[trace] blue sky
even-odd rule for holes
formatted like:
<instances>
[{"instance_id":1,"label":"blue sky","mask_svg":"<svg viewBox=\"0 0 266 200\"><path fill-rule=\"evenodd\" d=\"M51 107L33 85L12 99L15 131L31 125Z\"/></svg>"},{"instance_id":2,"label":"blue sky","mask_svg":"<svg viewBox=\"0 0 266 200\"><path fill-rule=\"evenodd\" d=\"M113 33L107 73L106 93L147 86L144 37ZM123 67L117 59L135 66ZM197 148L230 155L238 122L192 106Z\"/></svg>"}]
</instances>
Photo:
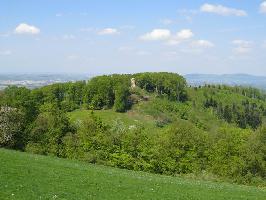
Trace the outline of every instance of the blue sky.
<instances>
[{"instance_id":1,"label":"blue sky","mask_svg":"<svg viewBox=\"0 0 266 200\"><path fill-rule=\"evenodd\" d=\"M11 0L9 1L0 1L0 73L84 73L88 74L113 73L128 73L144 71L171 71L183 74L194 73L246 73L258 75L266 75L266 1L260 0L208 0L127 0L41 0L37 1L31 0Z\"/></svg>"}]
</instances>

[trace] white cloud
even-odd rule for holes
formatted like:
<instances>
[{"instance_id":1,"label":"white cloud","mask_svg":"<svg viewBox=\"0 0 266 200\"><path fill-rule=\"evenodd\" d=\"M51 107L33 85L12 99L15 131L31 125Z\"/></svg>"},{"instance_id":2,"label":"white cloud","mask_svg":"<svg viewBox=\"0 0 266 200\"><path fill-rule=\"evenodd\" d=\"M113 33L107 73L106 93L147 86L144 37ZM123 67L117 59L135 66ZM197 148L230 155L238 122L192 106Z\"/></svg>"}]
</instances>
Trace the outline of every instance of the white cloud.
<instances>
[{"instance_id":1,"label":"white cloud","mask_svg":"<svg viewBox=\"0 0 266 200\"><path fill-rule=\"evenodd\" d=\"M200 10L203 12L212 13L225 16L247 16L247 15L246 11L238 9L226 7L221 5L205 4L201 6Z\"/></svg>"},{"instance_id":2,"label":"white cloud","mask_svg":"<svg viewBox=\"0 0 266 200\"><path fill-rule=\"evenodd\" d=\"M248 46L252 45L254 43L252 41L242 40L235 40L231 42L235 45Z\"/></svg>"},{"instance_id":3,"label":"white cloud","mask_svg":"<svg viewBox=\"0 0 266 200\"><path fill-rule=\"evenodd\" d=\"M193 41L191 44L192 47L201 48L210 48L214 47L214 44L212 42L205 40L195 40L197 41Z\"/></svg>"},{"instance_id":4,"label":"white cloud","mask_svg":"<svg viewBox=\"0 0 266 200\"><path fill-rule=\"evenodd\" d=\"M151 55L151 52L147 51L144 51L140 50L142 51L137 51L136 54L140 56L147 56Z\"/></svg>"},{"instance_id":5,"label":"white cloud","mask_svg":"<svg viewBox=\"0 0 266 200\"><path fill-rule=\"evenodd\" d=\"M134 25L124 25L119 28L121 29L128 30L132 30L136 28Z\"/></svg>"},{"instance_id":6,"label":"white cloud","mask_svg":"<svg viewBox=\"0 0 266 200\"><path fill-rule=\"evenodd\" d=\"M166 29L155 29L150 32L145 34L140 37L141 40L148 40L152 41L161 40L166 40L170 38L171 34L170 30Z\"/></svg>"},{"instance_id":7,"label":"white cloud","mask_svg":"<svg viewBox=\"0 0 266 200\"><path fill-rule=\"evenodd\" d=\"M198 54L198 55L202 53L204 51L202 49L198 48L184 47L186 48L182 48L180 51L181 53L188 54L194 54L194 55Z\"/></svg>"},{"instance_id":8,"label":"white cloud","mask_svg":"<svg viewBox=\"0 0 266 200\"><path fill-rule=\"evenodd\" d=\"M245 54L250 52L251 50L251 48L250 48L239 46L240 47L235 47L233 50L234 53L241 54Z\"/></svg>"},{"instance_id":9,"label":"white cloud","mask_svg":"<svg viewBox=\"0 0 266 200\"><path fill-rule=\"evenodd\" d=\"M94 31L95 32L96 31L95 28L91 27L84 27L86 28L82 28L78 31L83 32L93 32Z\"/></svg>"},{"instance_id":10,"label":"white cloud","mask_svg":"<svg viewBox=\"0 0 266 200\"><path fill-rule=\"evenodd\" d=\"M63 35L63 39L66 40L72 40L76 39L76 36L75 36L71 34L70 35L66 34L67 35Z\"/></svg>"},{"instance_id":11,"label":"white cloud","mask_svg":"<svg viewBox=\"0 0 266 200\"><path fill-rule=\"evenodd\" d=\"M261 3L260 6L260 12L262 13L266 13L266 1L265 1Z\"/></svg>"},{"instance_id":12,"label":"white cloud","mask_svg":"<svg viewBox=\"0 0 266 200\"><path fill-rule=\"evenodd\" d=\"M163 55L171 57L172 56L177 56L179 54L175 51L171 51L163 53Z\"/></svg>"},{"instance_id":13,"label":"white cloud","mask_svg":"<svg viewBox=\"0 0 266 200\"><path fill-rule=\"evenodd\" d=\"M77 60L81 57L75 54L73 54L68 56L67 55L67 59L72 61Z\"/></svg>"},{"instance_id":14,"label":"white cloud","mask_svg":"<svg viewBox=\"0 0 266 200\"><path fill-rule=\"evenodd\" d=\"M187 29L184 29L182 30L178 32L177 31L176 37L181 40L189 39L194 36L193 32L191 30Z\"/></svg>"},{"instance_id":15,"label":"white cloud","mask_svg":"<svg viewBox=\"0 0 266 200\"><path fill-rule=\"evenodd\" d=\"M161 22L159 23L161 23L165 25L169 25L174 23L173 20L169 19L163 19L159 21Z\"/></svg>"},{"instance_id":16,"label":"white cloud","mask_svg":"<svg viewBox=\"0 0 266 200\"><path fill-rule=\"evenodd\" d=\"M180 19L178 20L185 20L185 21L190 23L192 22L194 17L198 14L199 14L199 10L189 9L180 9L176 12L178 12L179 16Z\"/></svg>"},{"instance_id":17,"label":"white cloud","mask_svg":"<svg viewBox=\"0 0 266 200\"><path fill-rule=\"evenodd\" d=\"M135 48L128 46L122 46L118 48L118 51L123 52L129 52L133 50Z\"/></svg>"},{"instance_id":18,"label":"white cloud","mask_svg":"<svg viewBox=\"0 0 266 200\"><path fill-rule=\"evenodd\" d=\"M9 50L3 50L5 51L0 51L0 56L8 56L12 54L13 53Z\"/></svg>"},{"instance_id":19,"label":"white cloud","mask_svg":"<svg viewBox=\"0 0 266 200\"><path fill-rule=\"evenodd\" d=\"M179 59L180 53L179 53L175 51L166 51L168 52L164 52L161 54L166 61L170 61L177 60Z\"/></svg>"},{"instance_id":20,"label":"white cloud","mask_svg":"<svg viewBox=\"0 0 266 200\"><path fill-rule=\"evenodd\" d=\"M263 41L262 45L263 46L261 47L266 49L266 41Z\"/></svg>"},{"instance_id":21,"label":"white cloud","mask_svg":"<svg viewBox=\"0 0 266 200\"><path fill-rule=\"evenodd\" d=\"M62 13L58 13L57 12L56 17L62 17L64 15Z\"/></svg>"},{"instance_id":22,"label":"white cloud","mask_svg":"<svg viewBox=\"0 0 266 200\"><path fill-rule=\"evenodd\" d=\"M166 40L167 41L166 43L170 45L176 45L183 41L187 40L193 37L194 36L193 32L189 29L184 29L178 32L174 35L172 35L170 30L166 29L154 29L152 31L141 36L140 37L141 40L154 41L162 41Z\"/></svg>"},{"instance_id":23,"label":"white cloud","mask_svg":"<svg viewBox=\"0 0 266 200\"><path fill-rule=\"evenodd\" d=\"M183 15L196 15L200 12L198 10L190 9L180 9L176 12L178 12L178 14Z\"/></svg>"},{"instance_id":24,"label":"white cloud","mask_svg":"<svg viewBox=\"0 0 266 200\"><path fill-rule=\"evenodd\" d=\"M35 35L40 33L40 29L34 26L26 24L27 23L22 23L20 24L16 27L14 32L17 34L30 34Z\"/></svg>"},{"instance_id":25,"label":"white cloud","mask_svg":"<svg viewBox=\"0 0 266 200\"><path fill-rule=\"evenodd\" d=\"M194 33L189 29L184 29L178 32L167 41L167 44L170 45L177 45L184 41L191 39L194 35Z\"/></svg>"},{"instance_id":26,"label":"white cloud","mask_svg":"<svg viewBox=\"0 0 266 200\"><path fill-rule=\"evenodd\" d=\"M87 12L83 12L79 14L82 16L87 16L89 14Z\"/></svg>"},{"instance_id":27,"label":"white cloud","mask_svg":"<svg viewBox=\"0 0 266 200\"><path fill-rule=\"evenodd\" d=\"M169 45L173 45L171 46L175 45L179 45L182 41L181 40L171 39L169 40L168 40L166 44Z\"/></svg>"},{"instance_id":28,"label":"white cloud","mask_svg":"<svg viewBox=\"0 0 266 200\"><path fill-rule=\"evenodd\" d=\"M113 28L106 28L104 29L99 31L98 34L101 35L113 35L120 34L120 33L117 29Z\"/></svg>"},{"instance_id":29,"label":"white cloud","mask_svg":"<svg viewBox=\"0 0 266 200\"><path fill-rule=\"evenodd\" d=\"M253 43L252 41L242 40L234 40L233 42L232 40L232 44L236 47L233 48L233 52L237 54L244 54L248 53L252 51Z\"/></svg>"}]
</instances>

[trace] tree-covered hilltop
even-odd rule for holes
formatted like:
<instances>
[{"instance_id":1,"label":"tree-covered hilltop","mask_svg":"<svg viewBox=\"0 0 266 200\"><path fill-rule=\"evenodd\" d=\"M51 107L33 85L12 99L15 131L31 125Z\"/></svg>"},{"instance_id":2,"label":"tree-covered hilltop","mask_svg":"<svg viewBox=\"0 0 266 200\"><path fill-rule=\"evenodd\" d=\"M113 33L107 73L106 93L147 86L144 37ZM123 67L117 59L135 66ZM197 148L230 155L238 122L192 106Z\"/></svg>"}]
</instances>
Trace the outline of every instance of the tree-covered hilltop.
<instances>
[{"instance_id":1,"label":"tree-covered hilltop","mask_svg":"<svg viewBox=\"0 0 266 200\"><path fill-rule=\"evenodd\" d=\"M55 84L32 90L21 87L7 87L0 95L0 147L16 149L41 154L81 160L89 162L129 169L146 171L155 173L175 175L180 174L191 174L211 179L224 179L241 183L264 185L266 176L266 128L265 124L266 114L266 94L254 88L233 87L222 85L208 85L196 87L187 86L185 79L176 73L161 73L116 74L95 77L87 81L83 81Z\"/></svg>"}]
</instances>

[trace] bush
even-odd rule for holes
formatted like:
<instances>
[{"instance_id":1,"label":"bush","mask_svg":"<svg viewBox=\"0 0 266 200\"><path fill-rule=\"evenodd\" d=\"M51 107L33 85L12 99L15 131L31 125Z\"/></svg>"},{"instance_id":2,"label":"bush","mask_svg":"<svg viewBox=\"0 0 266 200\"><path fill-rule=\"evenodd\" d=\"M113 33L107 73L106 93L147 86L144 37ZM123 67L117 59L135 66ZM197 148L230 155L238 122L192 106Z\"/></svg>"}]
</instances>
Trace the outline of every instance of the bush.
<instances>
[{"instance_id":1,"label":"bush","mask_svg":"<svg viewBox=\"0 0 266 200\"><path fill-rule=\"evenodd\" d=\"M224 177L232 178L236 180L246 175L246 165L244 156L245 152L245 149L250 132L248 130L244 131L238 128L224 127L219 129L218 133L213 137L213 141L210 149L209 160L210 165L210 169L213 173L218 175Z\"/></svg>"},{"instance_id":2,"label":"bush","mask_svg":"<svg viewBox=\"0 0 266 200\"><path fill-rule=\"evenodd\" d=\"M124 112L130 107L129 103L129 99L130 93L128 88L124 86L121 86L117 88L115 92L115 95L114 108L116 112Z\"/></svg>"},{"instance_id":3,"label":"bush","mask_svg":"<svg viewBox=\"0 0 266 200\"><path fill-rule=\"evenodd\" d=\"M33 143L31 142L27 144L25 150L27 152L37 154L45 154L45 148L39 143Z\"/></svg>"},{"instance_id":4,"label":"bush","mask_svg":"<svg viewBox=\"0 0 266 200\"><path fill-rule=\"evenodd\" d=\"M18 149L22 149L25 144L27 137L26 133L22 131L24 131L25 122L23 113L19 110L18 109L5 106L6 107L0 107L0 147L5 147Z\"/></svg>"},{"instance_id":5,"label":"bush","mask_svg":"<svg viewBox=\"0 0 266 200\"><path fill-rule=\"evenodd\" d=\"M203 132L195 127L191 124L187 122L181 120L175 124L161 136L160 140L159 138L156 148L159 150L154 149L154 155L152 163L154 167L154 172L164 173L179 174L188 173L192 173L206 169L207 152L208 142L207 135Z\"/></svg>"}]
</instances>

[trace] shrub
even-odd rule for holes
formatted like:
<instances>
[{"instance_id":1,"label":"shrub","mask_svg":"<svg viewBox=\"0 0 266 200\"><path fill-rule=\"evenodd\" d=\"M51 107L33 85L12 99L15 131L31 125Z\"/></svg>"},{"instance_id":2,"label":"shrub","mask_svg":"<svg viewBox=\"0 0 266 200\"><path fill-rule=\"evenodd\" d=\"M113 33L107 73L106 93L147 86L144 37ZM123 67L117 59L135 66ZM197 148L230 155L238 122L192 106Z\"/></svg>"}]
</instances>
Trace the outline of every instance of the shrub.
<instances>
[{"instance_id":1,"label":"shrub","mask_svg":"<svg viewBox=\"0 0 266 200\"><path fill-rule=\"evenodd\" d=\"M26 138L26 133L23 132L25 124L24 123L24 117L23 113L19 110L18 109L5 106L0 108L0 147L18 148L21 149L24 145Z\"/></svg>"},{"instance_id":2,"label":"shrub","mask_svg":"<svg viewBox=\"0 0 266 200\"><path fill-rule=\"evenodd\" d=\"M117 88L115 92L115 95L114 108L116 112L124 112L128 109L130 105L129 104L129 99L130 93L128 88L124 86L121 86Z\"/></svg>"}]
</instances>

